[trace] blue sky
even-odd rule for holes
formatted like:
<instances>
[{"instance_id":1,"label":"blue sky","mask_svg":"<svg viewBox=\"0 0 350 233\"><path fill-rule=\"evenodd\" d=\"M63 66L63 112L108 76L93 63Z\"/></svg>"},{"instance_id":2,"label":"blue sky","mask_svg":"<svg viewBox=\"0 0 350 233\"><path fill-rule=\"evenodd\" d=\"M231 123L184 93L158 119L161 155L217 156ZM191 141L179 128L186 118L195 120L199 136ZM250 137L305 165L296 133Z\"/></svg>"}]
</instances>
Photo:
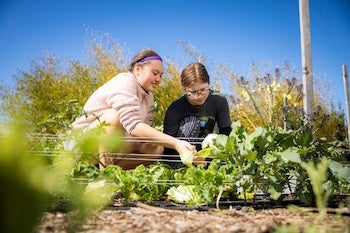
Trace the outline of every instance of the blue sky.
<instances>
[{"instance_id":1,"label":"blue sky","mask_svg":"<svg viewBox=\"0 0 350 233\"><path fill-rule=\"evenodd\" d=\"M299 0L208 0L194 1L188 0L166 1L154 0L150 1L142 0L125 1L109 0L62 0L58 1L40 0L0 0L0 80L6 84L13 84L13 77L20 70L29 70L30 60L37 60L47 54L55 54L60 59L73 59L82 61L85 57L86 29L109 34L132 54L145 47L151 47L164 57L169 56L180 59L183 51L177 41L184 41L192 45L211 59L228 64L237 73L246 76L251 62L269 61L277 66L282 64L287 59L300 73L301 63L299 17ZM341 69L342 64L350 65L350 0L310 0L311 33L313 68L314 74L323 76L331 85L332 97L335 104L344 103L344 90Z\"/></svg>"}]
</instances>

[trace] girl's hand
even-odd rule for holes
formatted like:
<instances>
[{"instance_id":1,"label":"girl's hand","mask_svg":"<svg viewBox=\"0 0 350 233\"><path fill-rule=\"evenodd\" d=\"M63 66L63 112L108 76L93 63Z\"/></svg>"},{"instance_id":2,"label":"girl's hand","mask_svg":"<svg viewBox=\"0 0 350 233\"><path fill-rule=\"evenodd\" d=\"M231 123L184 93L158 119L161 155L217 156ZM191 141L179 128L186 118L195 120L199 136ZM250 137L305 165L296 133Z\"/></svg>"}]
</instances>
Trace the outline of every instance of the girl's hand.
<instances>
[{"instance_id":1,"label":"girl's hand","mask_svg":"<svg viewBox=\"0 0 350 233\"><path fill-rule=\"evenodd\" d=\"M175 146L175 148L179 154L185 153L189 151L194 154L197 153L196 148L195 146L190 144L189 142L182 140L178 140Z\"/></svg>"}]
</instances>

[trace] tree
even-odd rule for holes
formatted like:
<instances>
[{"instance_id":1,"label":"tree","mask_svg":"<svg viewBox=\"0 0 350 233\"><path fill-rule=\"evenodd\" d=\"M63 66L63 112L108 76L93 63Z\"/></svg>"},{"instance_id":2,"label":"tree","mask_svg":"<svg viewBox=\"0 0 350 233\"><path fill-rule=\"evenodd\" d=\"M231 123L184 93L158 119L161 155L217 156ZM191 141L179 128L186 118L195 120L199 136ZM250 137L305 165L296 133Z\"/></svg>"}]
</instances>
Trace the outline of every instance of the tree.
<instances>
[{"instance_id":1,"label":"tree","mask_svg":"<svg viewBox=\"0 0 350 233\"><path fill-rule=\"evenodd\" d=\"M20 119L30 132L38 133L59 134L66 132L75 118L81 114L83 106L88 98L97 88L117 74L127 69L127 57L125 57L119 44L114 41L108 43L94 40L88 47L90 59L86 64L79 61L69 61L65 63L60 61L53 55L47 56L38 61L32 61L30 69L26 71L20 71L15 77L16 84L15 88L7 88L3 85L0 86L1 102L1 115L6 116L6 119ZM280 126L287 125L289 129L301 129L305 123L304 118L302 85L294 68L287 61L279 67L272 68L268 65L253 63L250 68L250 74L246 77L239 77L227 64L223 64L210 60L200 52L196 52L194 48L183 43L183 49L188 53L192 61L202 61L206 66L211 77L211 87L226 95L228 99L232 120L241 122L244 127L251 131L260 126L276 125ZM320 137L327 137L327 140L344 139L344 114L330 107L324 91L320 89L315 92L315 105L319 109L312 120L315 121L315 136ZM175 62L164 63L165 71L161 84L154 92L155 101L154 126L161 130L166 109L172 101L178 98L183 94L180 83L180 71Z\"/></svg>"},{"instance_id":2,"label":"tree","mask_svg":"<svg viewBox=\"0 0 350 233\"><path fill-rule=\"evenodd\" d=\"M232 119L240 121L249 131L254 131L256 127L274 125L282 127L286 124L287 130L291 129L296 130L302 129L305 125L305 113L303 110L303 85L297 75L293 67L287 61L280 67L274 69L265 64L252 63L250 70L250 74L247 78L243 77L239 79L232 79L232 92L234 93L231 106L232 112ZM322 137L326 137L328 141L339 140L345 139L342 133L345 129L344 114L340 110L336 111L328 102L330 98L327 98L327 94L320 83L315 93L315 98L314 102L317 109L313 117L308 119L315 127L314 133L318 138Z\"/></svg>"},{"instance_id":3,"label":"tree","mask_svg":"<svg viewBox=\"0 0 350 233\"><path fill-rule=\"evenodd\" d=\"M111 48L106 49L101 44L93 44L91 51L92 61L88 64L83 64L78 61L68 61L66 65L62 64L54 55L50 55L41 59L39 62L32 61L29 71L20 71L15 77L16 85L14 89L1 88L1 92L2 102L1 103L3 115L9 116L10 119L21 119L30 132L54 134L59 134L66 131L75 118L80 114L83 106L87 99L93 92L97 88L118 73L128 68L123 65L126 63L119 63L121 59L124 59L121 52L117 53L114 51L121 51L119 44L113 44Z\"/></svg>"}]
</instances>

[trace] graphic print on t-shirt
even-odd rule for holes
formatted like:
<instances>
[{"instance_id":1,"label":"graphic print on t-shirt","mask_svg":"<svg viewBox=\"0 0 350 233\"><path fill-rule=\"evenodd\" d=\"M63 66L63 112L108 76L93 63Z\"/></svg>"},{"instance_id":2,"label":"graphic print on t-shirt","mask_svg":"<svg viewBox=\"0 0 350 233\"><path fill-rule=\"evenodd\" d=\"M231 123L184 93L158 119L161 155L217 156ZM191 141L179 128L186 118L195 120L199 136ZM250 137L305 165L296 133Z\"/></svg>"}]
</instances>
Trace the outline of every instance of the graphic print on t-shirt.
<instances>
[{"instance_id":1,"label":"graphic print on t-shirt","mask_svg":"<svg viewBox=\"0 0 350 233\"><path fill-rule=\"evenodd\" d=\"M208 134L213 132L215 124L215 119L211 117L205 116L201 116L203 117L199 117L200 125L200 132L198 136L201 137L206 137Z\"/></svg>"},{"instance_id":2,"label":"graphic print on t-shirt","mask_svg":"<svg viewBox=\"0 0 350 233\"><path fill-rule=\"evenodd\" d=\"M189 116L187 117L186 117L180 122L179 127L178 137L193 138L204 137L206 136L213 131L215 124L215 120L211 117L204 116L200 117L193 116Z\"/></svg>"},{"instance_id":3,"label":"graphic print on t-shirt","mask_svg":"<svg viewBox=\"0 0 350 233\"><path fill-rule=\"evenodd\" d=\"M196 138L199 136L200 128L200 122L197 118L196 116L188 116L190 117L186 117L180 122L179 127L178 137L192 138Z\"/></svg>"}]
</instances>

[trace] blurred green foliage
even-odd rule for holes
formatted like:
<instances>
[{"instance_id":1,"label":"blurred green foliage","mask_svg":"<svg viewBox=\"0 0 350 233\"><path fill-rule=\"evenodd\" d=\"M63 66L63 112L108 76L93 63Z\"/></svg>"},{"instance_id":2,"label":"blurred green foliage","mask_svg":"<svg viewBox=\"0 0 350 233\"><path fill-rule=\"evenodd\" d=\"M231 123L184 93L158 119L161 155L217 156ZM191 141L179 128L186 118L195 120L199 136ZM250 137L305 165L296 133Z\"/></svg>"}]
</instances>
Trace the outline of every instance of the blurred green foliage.
<instances>
[{"instance_id":1,"label":"blurred green foliage","mask_svg":"<svg viewBox=\"0 0 350 233\"><path fill-rule=\"evenodd\" d=\"M1 215L0 232L15 233L22 233L33 232L38 223L39 223L44 212L48 210L53 203L59 199L68 199L70 203L65 210L72 213L69 220L69 225L67 230L70 232L76 232L88 216L95 211L102 208L111 201L111 197L114 192L114 184L108 184L103 181L94 180L89 183L83 183L72 180L72 172L77 166L77 161L82 159L77 157L75 153L62 150L56 150L57 154L48 162L42 159L46 154L34 153L27 141L30 136L23 126L22 121L18 121L4 125L0 137L0 179L2 186L0 194ZM99 138L95 133L95 138ZM87 173L84 173L85 178Z\"/></svg>"}]
</instances>

